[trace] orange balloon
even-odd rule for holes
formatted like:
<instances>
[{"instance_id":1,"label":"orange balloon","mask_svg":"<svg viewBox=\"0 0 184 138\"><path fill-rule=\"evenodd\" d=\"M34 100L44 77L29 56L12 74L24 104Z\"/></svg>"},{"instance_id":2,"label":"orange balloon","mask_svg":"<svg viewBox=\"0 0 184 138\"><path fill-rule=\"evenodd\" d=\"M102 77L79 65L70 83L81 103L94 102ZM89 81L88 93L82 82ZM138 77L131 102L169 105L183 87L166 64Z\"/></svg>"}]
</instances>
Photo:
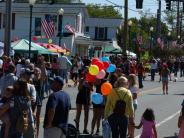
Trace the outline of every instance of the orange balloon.
<instances>
[{"instance_id":1,"label":"orange balloon","mask_svg":"<svg viewBox=\"0 0 184 138\"><path fill-rule=\"evenodd\" d=\"M108 82L104 82L106 83L103 83L101 87L101 91L103 95L107 95L111 92L112 88L112 85Z\"/></svg>"}]
</instances>

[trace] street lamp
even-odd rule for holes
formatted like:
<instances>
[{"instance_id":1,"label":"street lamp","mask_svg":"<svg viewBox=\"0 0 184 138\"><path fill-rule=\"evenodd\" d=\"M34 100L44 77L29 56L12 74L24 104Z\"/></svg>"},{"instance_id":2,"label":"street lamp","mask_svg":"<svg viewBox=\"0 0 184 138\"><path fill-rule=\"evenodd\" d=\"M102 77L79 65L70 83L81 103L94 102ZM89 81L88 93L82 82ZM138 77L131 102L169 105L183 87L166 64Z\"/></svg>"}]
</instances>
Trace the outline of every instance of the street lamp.
<instances>
[{"instance_id":1,"label":"street lamp","mask_svg":"<svg viewBox=\"0 0 184 138\"><path fill-rule=\"evenodd\" d=\"M171 37L171 32L168 32L167 37L168 35L168 47L167 45L168 49L170 44L170 38L171 40L170 35Z\"/></svg>"},{"instance_id":2,"label":"street lamp","mask_svg":"<svg viewBox=\"0 0 184 138\"><path fill-rule=\"evenodd\" d=\"M170 37L171 36L171 32L168 32L168 36Z\"/></svg>"},{"instance_id":3,"label":"street lamp","mask_svg":"<svg viewBox=\"0 0 184 138\"><path fill-rule=\"evenodd\" d=\"M150 52L151 54L152 44L152 40L153 34L152 34L154 30L154 27L151 26L150 29Z\"/></svg>"},{"instance_id":4,"label":"street lamp","mask_svg":"<svg viewBox=\"0 0 184 138\"><path fill-rule=\"evenodd\" d=\"M131 45L130 47L131 43L131 27L133 23L130 19L128 22L129 30L129 46L128 50L130 50L130 49Z\"/></svg>"},{"instance_id":5,"label":"street lamp","mask_svg":"<svg viewBox=\"0 0 184 138\"><path fill-rule=\"evenodd\" d=\"M31 57L31 40L32 34L31 36L32 32L32 13L33 7L36 1L37 0L29 0L30 10L30 22L29 35L29 60Z\"/></svg>"},{"instance_id":6,"label":"street lamp","mask_svg":"<svg viewBox=\"0 0 184 138\"><path fill-rule=\"evenodd\" d=\"M58 11L59 17L59 23L58 27L59 31L59 46L61 46L61 42L62 34L63 30L62 29L63 19L64 9L60 8Z\"/></svg>"}]
</instances>

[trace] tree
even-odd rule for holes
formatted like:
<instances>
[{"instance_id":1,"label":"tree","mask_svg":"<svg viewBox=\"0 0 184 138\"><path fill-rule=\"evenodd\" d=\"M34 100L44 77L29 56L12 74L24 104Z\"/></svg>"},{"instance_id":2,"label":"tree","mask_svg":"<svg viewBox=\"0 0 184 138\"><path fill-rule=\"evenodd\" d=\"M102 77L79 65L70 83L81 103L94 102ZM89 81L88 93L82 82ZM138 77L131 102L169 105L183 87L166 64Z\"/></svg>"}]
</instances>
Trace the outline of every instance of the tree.
<instances>
[{"instance_id":1,"label":"tree","mask_svg":"<svg viewBox=\"0 0 184 138\"><path fill-rule=\"evenodd\" d=\"M103 5L103 6L99 4L90 4L88 5L87 6L87 10L90 17L97 17L112 18L122 18L122 16L119 11L114 8L113 6L109 6Z\"/></svg>"},{"instance_id":2,"label":"tree","mask_svg":"<svg viewBox=\"0 0 184 138\"><path fill-rule=\"evenodd\" d=\"M127 49L138 54L144 55L145 51L149 51L150 50L151 42L152 44L152 48L155 47L157 39L156 37L156 33L157 19L154 17L147 14L142 14L141 18L140 19L132 18L130 19L133 23L130 30L129 35L130 35L130 39L129 44ZM123 30L124 27L122 25L122 27L118 29L116 37L117 39L118 45L122 46ZM162 36L160 36L164 39L166 39L165 36L167 36L168 32L168 27L165 22L161 22L161 32ZM144 45L140 45L135 41L137 40L137 36L140 36L138 35L142 36L143 44ZM152 40L151 37L150 27L153 27L154 29L152 33ZM129 28L128 29L129 31Z\"/></svg>"}]
</instances>

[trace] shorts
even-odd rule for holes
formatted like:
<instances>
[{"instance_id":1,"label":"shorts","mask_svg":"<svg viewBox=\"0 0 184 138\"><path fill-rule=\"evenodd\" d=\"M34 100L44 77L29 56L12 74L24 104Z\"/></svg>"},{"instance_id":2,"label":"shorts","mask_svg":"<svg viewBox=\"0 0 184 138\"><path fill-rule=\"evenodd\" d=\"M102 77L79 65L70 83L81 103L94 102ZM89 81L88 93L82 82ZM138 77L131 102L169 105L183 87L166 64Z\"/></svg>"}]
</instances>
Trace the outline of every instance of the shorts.
<instances>
[{"instance_id":1,"label":"shorts","mask_svg":"<svg viewBox=\"0 0 184 138\"><path fill-rule=\"evenodd\" d=\"M76 104L89 105L90 105L90 91L89 93L84 91L81 92L80 91L77 95L76 102Z\"/></svg>"},{"instance_id":2,"label":"shorts","mask_svg":"<svg viewBox=\"0 0 184 138\"><path fill-rule=\"evenodd\" d=\"M162 77L162 81L163 83L167 83L168 81L168 77Z\"/></svg>"}]
</instances>

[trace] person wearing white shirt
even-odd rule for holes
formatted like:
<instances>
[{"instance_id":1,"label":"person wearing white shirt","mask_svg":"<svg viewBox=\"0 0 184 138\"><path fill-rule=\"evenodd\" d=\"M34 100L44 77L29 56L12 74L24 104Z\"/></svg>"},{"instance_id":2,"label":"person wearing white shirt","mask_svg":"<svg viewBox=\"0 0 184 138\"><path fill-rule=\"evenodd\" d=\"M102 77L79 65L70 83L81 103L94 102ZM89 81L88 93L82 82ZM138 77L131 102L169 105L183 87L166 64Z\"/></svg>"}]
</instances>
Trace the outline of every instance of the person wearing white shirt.
<instances>
[{"instance_id":1,"label":"person wearing white shirt","mask_svg":"<svg viewBox=\"0 0 184 138\"><path fill-rule=\"evenodd\" d=\"M62 78L65 79L66 83L68 83L68 78L67 73L68 75L67 68L68 70L68 65L72 66L72 64L70 60L65 56L64 57L64 53L61 53L61 58L60 56L57 60L57 62L59 66L59 73Z\"/></svg>"},{"instance_id":2,"label":"person wearing white shirt","mask_svg":"<svg viewBox=\"0 0 184 138\"><path fill-rule=\"evenodd\" d=\"M155 77L155 75L157 68L157 64L156 60L153 59L151 63L151 81L154 81Z\"/></svg>"}]
</instances>

